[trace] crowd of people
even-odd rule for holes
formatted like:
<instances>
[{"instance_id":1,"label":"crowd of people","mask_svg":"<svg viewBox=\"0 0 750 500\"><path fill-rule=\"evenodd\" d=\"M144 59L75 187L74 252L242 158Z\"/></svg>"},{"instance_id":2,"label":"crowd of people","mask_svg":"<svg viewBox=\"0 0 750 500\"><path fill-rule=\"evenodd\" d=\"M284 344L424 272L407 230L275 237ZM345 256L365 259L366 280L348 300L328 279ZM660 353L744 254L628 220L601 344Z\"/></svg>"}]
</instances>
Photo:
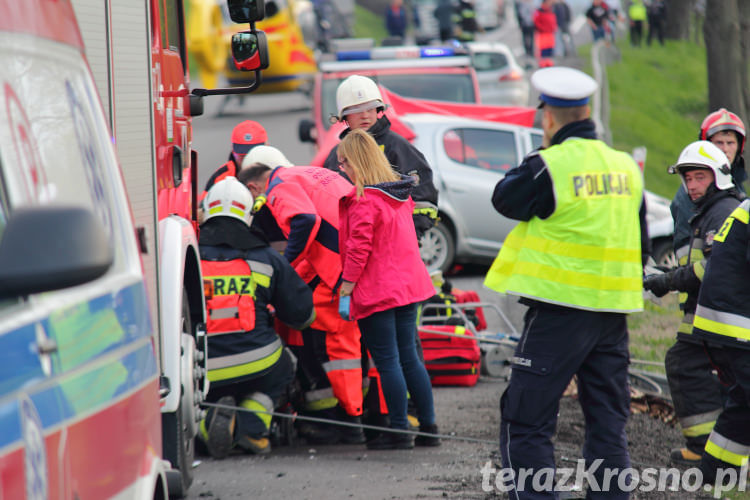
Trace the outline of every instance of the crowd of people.
<instances>
[{"instance_id":1,"label":"crowd of people","mask_svg":"<svg viewBox=\"0 0 750 500\"><path fill-rule=\"evenodd\" d=\"M746 134L742 118L723 108L709 114L699 128L698 140L686 145L670 170L683 181L672 203L678 268L643 274L650 253L642 172L631 156L613 149L598 139L588 103L599 84L579 69L551 67L535 71L530 82L540 95L542 145L497 183L491 200L496 212L518 221L485 277L485 286L500 293L518 296L527 309L509 383L501 398L499 442L503 466L514 472L503 479L518 498L537 498L538 489L522 471L555 467L553 437L560 398L574 375L587 428L582 453L588 466L602 459L594 477L608 469L626 470L631 466L625 430L629 412L627 314L642 310L644 289L660 297L673 290L685 293L682 324L665 360L668 382L686 445L669 453L670 463L701 468L705 482L713 481L720 470L738 470L750 456L750 375L747 342L750 338L748 221L750 204L745 198L747 176L743 156ZM269 142L262 125L248 120L235 126L229 160L209 179L201 204L200 248L203 273L207 282L209 411L202 423L199 442L214 458L226 457L234 448L253 453L269 453L271 413L285 401L302 415L318 417L327 423L301 423L297 431L311 443L365 445L372 450L441 445L430 380L417 346L417 306L437 293L419 254L419 237L436 223L438 198L429 164L414 146L391 130L380 91L371 79L355 74L342 81L336 92L337 119L347 125L322 167L295 166ZM555 2L545 0L538 11L552 20ZM610 498L628 498L621 483L612 486ZM364 433L362 423L378 425L382 431Z\"/></svg>"}]
</instances>

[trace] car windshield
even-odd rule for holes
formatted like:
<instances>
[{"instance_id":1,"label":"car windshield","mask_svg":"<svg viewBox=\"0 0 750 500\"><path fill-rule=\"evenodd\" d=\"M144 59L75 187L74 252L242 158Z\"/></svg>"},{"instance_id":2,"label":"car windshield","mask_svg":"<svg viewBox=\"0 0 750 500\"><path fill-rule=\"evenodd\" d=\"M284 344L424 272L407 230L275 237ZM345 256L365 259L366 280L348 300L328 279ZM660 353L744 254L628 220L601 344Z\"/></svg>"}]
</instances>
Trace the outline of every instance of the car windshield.
<instances>
[{"instance_id":1,"label":"car windshield","mask_svg":"<svg viewBox=\"0 0 750 500\"><path fill-rule=\"evenodd\" d=\"M436 74L432 73L421 73L419 74L406 74L372 75L371 78L388 89L404 97L465 103L476 103L476 96L473 81L469 73ZM336 90L343 78L331 78L323 80L321 91L321 101L322 121L326 129L330 128L329 116L337 114L336 103Z\"/></svg>"}]
</instances>

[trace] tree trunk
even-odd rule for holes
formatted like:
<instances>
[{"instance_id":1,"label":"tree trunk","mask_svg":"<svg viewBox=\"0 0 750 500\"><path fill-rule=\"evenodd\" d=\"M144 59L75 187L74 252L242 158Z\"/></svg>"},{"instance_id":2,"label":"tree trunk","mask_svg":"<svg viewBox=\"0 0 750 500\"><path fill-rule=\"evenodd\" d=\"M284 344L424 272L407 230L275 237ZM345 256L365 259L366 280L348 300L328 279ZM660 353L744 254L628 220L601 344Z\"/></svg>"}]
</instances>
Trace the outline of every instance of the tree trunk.
<instances>
[{"instance_id":1,"label":"tree trunk","mask_svg":"<svg viewBox=\"0 0 750 500\"><path fill-rule=\"evenodd\" d=\"M709 111L723 107L743 115L743 120L748 121L747 108L747 47L744 48L745 57L743 57L743 45L741 41L748 38L747 32L742 38L740 27L740 11L747 13L747 6L739 7L747 0L707 0L704 27L704 37L706 44L707 58ZM748 23L745 18L743 24Z\"/></svg>"},{"instance_id":2,"label":"tree trunk","mask_svg":"<svg viewBox=\"0 0 750 500\"><path fill-rule=\"evenodd\" d=\"M694 6L694 0L666 0L667 11L665 29L665 37L671 39L688 40L690 37L690 26L691 16Z\"/></svg>"},{"instance_id":3,"label":"tree trunk","mask_svg":"<svg viewBox=\"0 0 750 500\"><path fill-rule=\"evenodd\" d=\"M737 109L741 114L742 119L747 123L750 119L750 2L738 0L740 27L741 52L740 63L738 70L740 74L740 84L743 91L744 109Z\"/></svg>"}]
</instances>

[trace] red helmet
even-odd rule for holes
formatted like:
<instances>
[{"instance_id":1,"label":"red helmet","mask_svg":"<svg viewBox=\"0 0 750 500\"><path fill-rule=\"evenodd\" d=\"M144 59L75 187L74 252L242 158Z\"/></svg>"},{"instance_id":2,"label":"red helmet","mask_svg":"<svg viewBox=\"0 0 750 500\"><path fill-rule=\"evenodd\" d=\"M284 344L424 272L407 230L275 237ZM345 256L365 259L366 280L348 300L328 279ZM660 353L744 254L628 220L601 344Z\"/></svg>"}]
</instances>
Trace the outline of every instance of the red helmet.
<instances>
[{"instance_id":1,"label":"red helmet","mask_svg":"<svg viewBox=\"0 0 750 500\"><path fill-rule=\"evenodd\" d=\"M701 124L699 138L701 140L710 140L710 137L719 132L724 131L735 131L740 137L739 154L743 153L746 140L746 133L743 121L734 113L729 111L724 108L720 109L708 115Z\"/></svg>"}]
</instances>

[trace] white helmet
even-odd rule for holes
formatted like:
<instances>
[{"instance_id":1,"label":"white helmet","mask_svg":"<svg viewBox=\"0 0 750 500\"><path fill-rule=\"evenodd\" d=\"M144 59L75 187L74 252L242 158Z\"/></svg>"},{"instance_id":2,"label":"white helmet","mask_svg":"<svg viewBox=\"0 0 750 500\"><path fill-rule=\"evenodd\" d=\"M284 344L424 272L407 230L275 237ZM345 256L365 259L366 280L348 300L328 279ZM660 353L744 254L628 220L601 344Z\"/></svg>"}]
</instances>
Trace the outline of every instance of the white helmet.
<instances>
[{"instance_id":1,"label":"white helmet","mask_svg":"<svg viewBox=\"0 0 750 500\"><path fill-rule=\"evenodd\" d=\"M259 145L250 150L242 161L241 170L245 169L256 163L261 163L270 167L274 168L278 166L289 167L294 166L280 150L274 147L266 145Z\"/></svg>"},{"instance_id":2,"label":"white helmet","mask_svg":"<svg viewBox=\"0 0 750 500\"><path fill-rule=\"evenodd\" d=\"M728 159L724 153L715 145L709 141L701 140L692 143L685 147L681 153L676 164L669 168L669 173L679 173L682 179L683 185L685 184L684 175L685 172L695 168L712 169L715 179L714 183L719 190L724 190L735 187L733 183Z\"/></svg>"},{"instance_id":3,"label":"white helmet","mask_svg":"<svg viewBox=\"0 0 750 500\"><path fill-rule=\"evenodd\" d=\"M375 108L385 108L381 94L377 85L373 80L367 77L359 75L351 75L341 82L337 88L336 99L338 115L338 120L343 120L345 115L364 111Z\"/></svg>"},{"instance_id":4,"label":"white helmet","mask_svg":"<svg viewBox=\"0 0 750 500\"><path fill-rule=\"evenodd\" d=\"M205 210L205 215L204 222L214 217L221 216L233 217L242 221L249 226L252 221L252 211L254 200L252 195L247 187L245 186L234 177L226 177L213 185L207 193L204 204Z\"/></svg>"}]
</instances>

